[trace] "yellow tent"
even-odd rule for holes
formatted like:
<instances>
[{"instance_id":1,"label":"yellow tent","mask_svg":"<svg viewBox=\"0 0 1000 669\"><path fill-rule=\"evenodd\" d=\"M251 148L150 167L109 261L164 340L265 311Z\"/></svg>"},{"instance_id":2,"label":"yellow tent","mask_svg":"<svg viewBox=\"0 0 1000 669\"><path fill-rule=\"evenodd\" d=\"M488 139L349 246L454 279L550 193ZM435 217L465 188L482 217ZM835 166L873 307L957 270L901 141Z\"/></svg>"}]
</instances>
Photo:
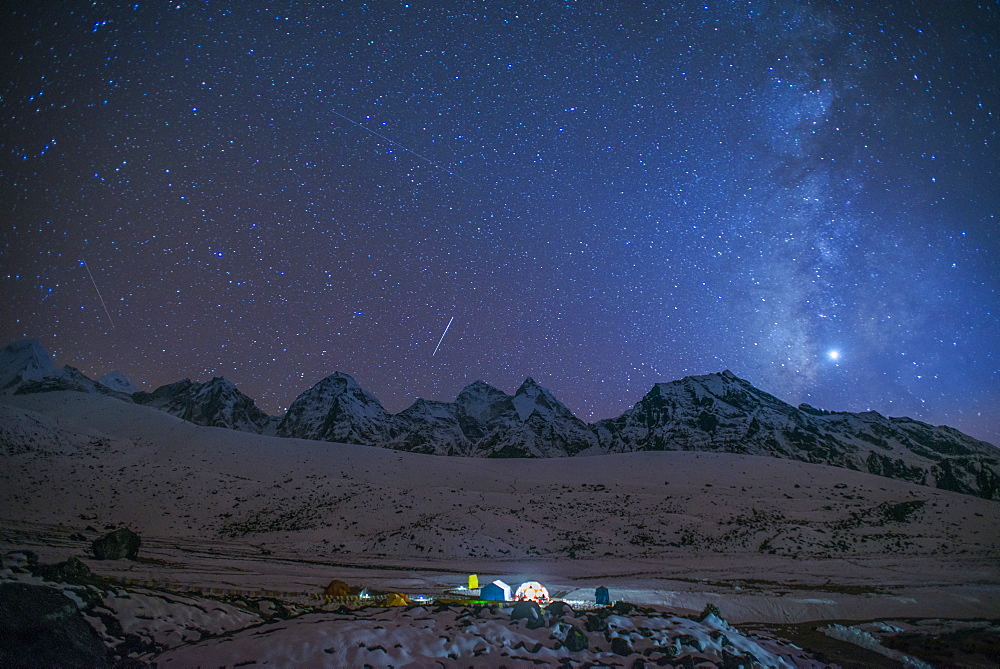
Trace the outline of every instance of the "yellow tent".
<instances>
[{"instance_id":1,"label":"yellow tent","mask_svg":"<svg viewBox=\"0 0 1000 669\"><path fill-rule=\"evenodd\" d=\"M399 593L389 593L386 597L384 605L387 606L411 606L411 601L407 595Z\"/></svg>"}]
</instances>

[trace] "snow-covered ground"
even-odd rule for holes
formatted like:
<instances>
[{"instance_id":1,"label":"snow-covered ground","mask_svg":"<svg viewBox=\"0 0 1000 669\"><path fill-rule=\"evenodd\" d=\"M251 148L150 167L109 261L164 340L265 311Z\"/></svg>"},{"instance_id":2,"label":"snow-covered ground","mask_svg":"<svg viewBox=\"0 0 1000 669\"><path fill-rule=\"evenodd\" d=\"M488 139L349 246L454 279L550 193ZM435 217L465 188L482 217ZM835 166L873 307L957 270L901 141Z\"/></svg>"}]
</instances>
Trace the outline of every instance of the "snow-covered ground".
<instances>
[{"instance_id":1,"label":"snow-covered ground","mask_svg":"<svg viewBox=\"0 0 1000 669\"><path fill-rule=\"evenodd\" d=\"M657 612L693 613L715 603L728 623L869 620L884 618L995 618L1000 610L1000 503L841 469L762 457L682 452L640 453L548 460L465 459L418 455L377 448L277 438L196 426L151 408L89 393L52 392L2 398L0 406L0 550L32 549L47 563L78 555L98 574L148 584L157 592L210 587L219 596L261 597L270 592L304 605L332 579L383 590L439 596L478 573L482 582L540 580L556 597L592 601L596 586L608 586L613 599L658 607ZM298 648L310 629L327 640L308 646L325 653L347 629L412 629L416 609L320 624L307 617L276 623L267 638L287 637ZM117 525L127 525L142 536L139 562L88 560L89 541ZM500 614L509 643L553 649L555 639L536 640ZM489 628L479 617L469 624L458 615L427 628L460 644L451 629ZM212 641L211 657L229 662L226 648L257 648L250 629L230 637L247 643ZM385 664L412 662L411 650L394 651L385 646ZM163 657L186 663L183 643Z\"/></svg>"}]
</instances>

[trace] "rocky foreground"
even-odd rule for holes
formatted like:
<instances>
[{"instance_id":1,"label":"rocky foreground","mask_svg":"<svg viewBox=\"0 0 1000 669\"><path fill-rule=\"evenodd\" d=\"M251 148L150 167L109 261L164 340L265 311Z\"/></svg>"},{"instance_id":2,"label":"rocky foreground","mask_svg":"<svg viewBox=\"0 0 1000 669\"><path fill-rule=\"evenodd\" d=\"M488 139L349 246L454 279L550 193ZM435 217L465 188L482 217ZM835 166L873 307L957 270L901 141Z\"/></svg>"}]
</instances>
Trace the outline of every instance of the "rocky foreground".
<instances>
[{"instance_id":1,"label":"rocky foreground","mask_svg":"<svg viewBox=\"0 0 1000 669\"><path fill-rule=\"evenodd\" d=\"M209 596L118 583L92 574L85 563L75 558L56 565L37 565L29 553L10 553L0 577L0 666L119 666L136 664L162 666L238 666L257 663L284 666L566 666L667 666L822 667L824 660L777 638L747 634L726 622L712 605L696 616L620 602L604 607L577 607L562 602L474 604L432 602L407 606L362 606L360 599L295 601L246 593Z\"/></svg>"}]
</instances>

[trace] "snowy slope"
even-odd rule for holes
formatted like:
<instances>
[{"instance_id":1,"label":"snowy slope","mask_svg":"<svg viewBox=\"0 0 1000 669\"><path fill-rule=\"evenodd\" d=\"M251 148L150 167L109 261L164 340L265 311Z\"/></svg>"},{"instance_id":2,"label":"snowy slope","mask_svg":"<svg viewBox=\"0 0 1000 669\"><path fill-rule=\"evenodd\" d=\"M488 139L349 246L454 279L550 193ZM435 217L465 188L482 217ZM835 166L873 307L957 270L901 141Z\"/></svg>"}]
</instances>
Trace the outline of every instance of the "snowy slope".
<instances>
[{"instance_id":1,"label":"snowy slope","mask_svg":"<svg viewBox=\"0 0 1000 669\"><path fill-rule=\"evenodd\" d=\"M193 424L162 411L97 393L56 391L0 396L0 554L29 547L48 563L79 555L97 574L126 581L114 587L50 586L66 594L119 660L157 661L160 666L257 663L374 666L562 665L565 658L626 666L660 660L733 666L746 652L772 666L816 666L806 652L743 628L747 621L780 623L898 618L991 618L1000 607L998 502L826 465L748 454L652 451L569 458L522 459L440 457L367 446L273 437ZM313 598L334 577L369 588L443 596L471 574L514 583L540 579L557 598L592 601L596 585L609 586L613 598L657 607L650 610L562 613L535 630L510 619L511 608L427 607L339 611L337 602L320 611ZM89 542L121 523L142 535L141 561L90 559ZM509 397L506 401L477 403L479 414L522 421ZM421 420L454 418L454 404L420 405ZM38 583L22 573L1 569L0 587ZM700 622L679 615L698 612L710 603L732 624L710 617ZM541 415L533 408L524 425Z\"/></svg>"},{"instance_id":2,"label":"snowy slope","mask_svg":"<svg viewBox=\"0 0 1000 669\"><path fill-rule=\"evenodd\" d=\"M66 455L105 450L115 440L107 435L89 428L81 428L75 424L65 424L59 419L47 414L12 406L0 404L0 454L11 456L26 454L41 455L46 454L50 455L55 454Z\"/></svg>"},{"instance_id":3,"label":"snowy slope","mask_svg":"<svg viewBox=\"0 0 1000 669\"><path fill-rule=\"evenodd\" d=\"M86 526L125 523L142 534L145 549L159 551L165 564L210 560L193 571L137 564L140 575L154 569L192 585L211 585L220 577L235 587L270 587L290 577L294 560L319 560L310 575L302 571L294 588L321 588L332 576L324 564L354 565L395 564L408 579L423 565L431 578L462 582L464 571L541 577L550 587L570 594L600 574L632 600L700 608L707 601L725 602L724 612L752 610L755 618L784 620L797 615L849 618L860 610L891 615L939 615L998 607L995 563L1000 539L992 529L1000 517L1000 503L842 469L774 458L721 453L653 452L553 459L469 459L405 453L382 448L269 437L195 425L150 408L83 393L57 392L3 398L13 415L47 417L74 448L48 454L11 436L0 464L0 527L60 525L67 534ZM799 585L779 596L762 594L763 584L789 580ZM241 556L238 568L207 567L216 555ZM270 563L262 548L293 562ZM701 586L662 581L682 575ZM677 595L690 587L717 594ZM107 440L91 446L97 433Z\"/></svg>"}]
</instances>

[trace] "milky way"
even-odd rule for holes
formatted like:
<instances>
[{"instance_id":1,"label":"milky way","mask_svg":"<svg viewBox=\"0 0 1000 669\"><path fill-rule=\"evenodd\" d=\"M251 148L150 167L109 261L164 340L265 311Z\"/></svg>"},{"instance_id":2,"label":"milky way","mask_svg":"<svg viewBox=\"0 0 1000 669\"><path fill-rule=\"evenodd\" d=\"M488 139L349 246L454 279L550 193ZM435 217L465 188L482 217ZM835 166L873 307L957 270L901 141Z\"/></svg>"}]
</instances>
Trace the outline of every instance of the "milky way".
<instances>
[{"instance_id":1,"label":"milky way","mask_svg":"<svg viewBox=\"0 0 1000 669\"><path fill-rule=\"evenodd\" d=\"M142 2L136 4L12 2L2 12L2 215L3 341L36 336L57 359L96 377L116 367L147 390L179 378L225 376L272 414L335 369L350 374L394 412L418 398L452 400L463 386L480 378L510 393L530 375L588 421L621 413L657 382L727 369L787 401L837 410L874 410L953 426L1000 444L1000 242L997 132L1000 11L995 3L765 1L640 3L442 1L431 4ZM447 319L454 318L443 346L432 355Z\"/></svg>"}]
</instances>

